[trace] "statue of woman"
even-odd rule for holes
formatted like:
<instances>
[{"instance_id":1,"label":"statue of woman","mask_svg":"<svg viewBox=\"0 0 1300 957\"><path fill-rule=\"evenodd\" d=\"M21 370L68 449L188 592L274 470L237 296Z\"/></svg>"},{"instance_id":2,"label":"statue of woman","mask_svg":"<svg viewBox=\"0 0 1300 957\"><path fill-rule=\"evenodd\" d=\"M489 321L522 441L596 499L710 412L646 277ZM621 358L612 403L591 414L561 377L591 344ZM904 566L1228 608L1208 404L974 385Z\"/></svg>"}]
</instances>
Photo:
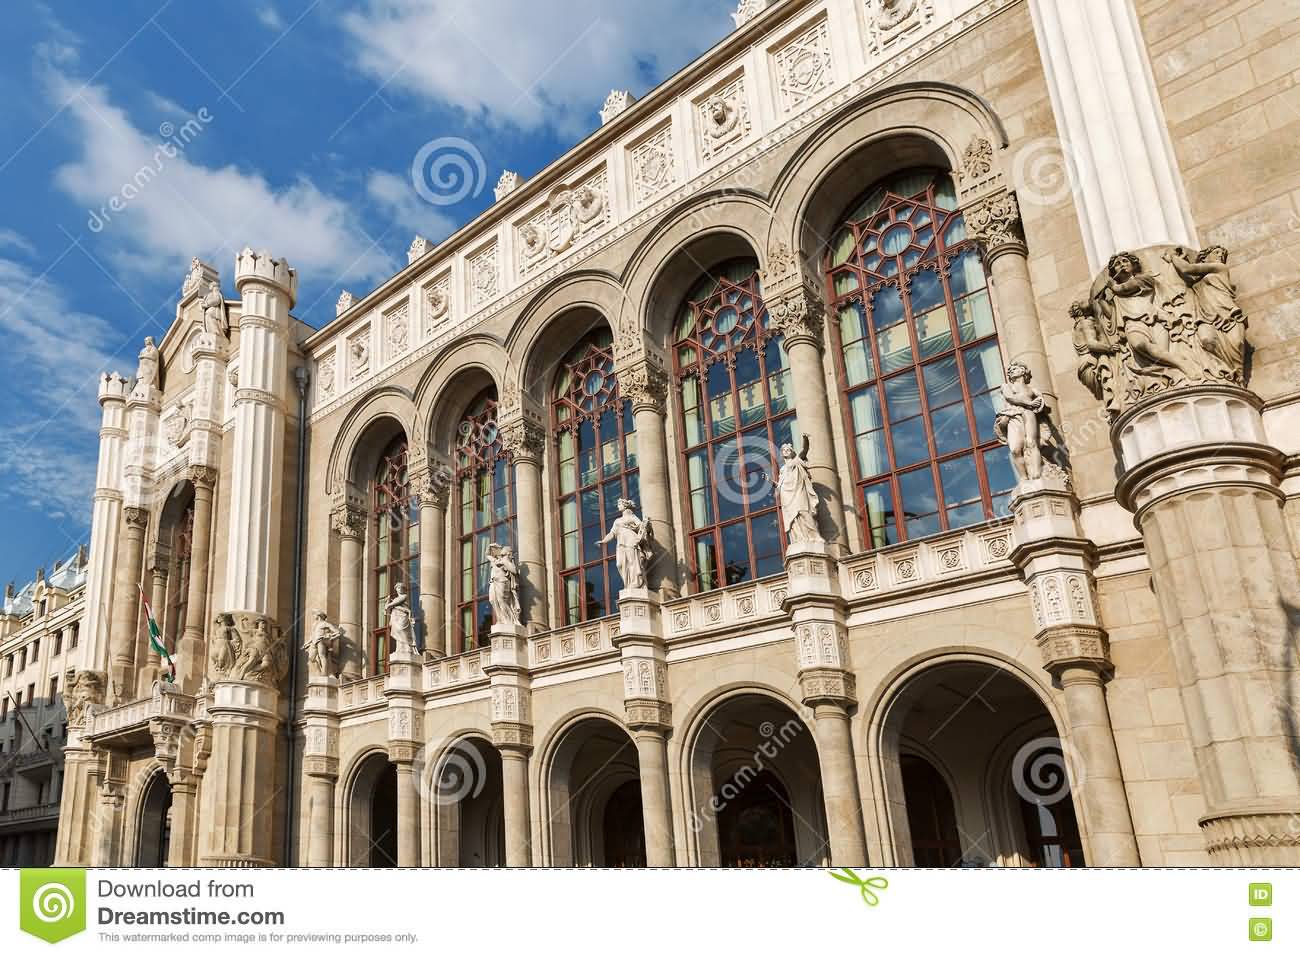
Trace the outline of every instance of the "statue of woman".
<instances>
[{"instance_id":1,"label":"statue of woman","mask_svg":"<svg viewBox=\"0 0 1300 957\"><path fill-rule=\"evenodd\" d=\"M228 338L227 318L224 298L216 281L211 281L202 302L203 314L203 328L205 333L213 334L223 339Z\"/></svg>"},{"instance_id":2,"label":"statue of woman","mask_svg":"<svg viewBox=\"0 0 1300 957\"><path fill-rule=\"evenodd\" d=\"M1182 377L1194 381L1200 378L1199 370L1185 358L1175 343L1175 319L1167 310L1166 295L1156 274L1145 272L1139 258L1131 252L1120 252L1111 258L1107 268L1107 280L1104 290L1115 313L1116 325L1124 334L1128 347L1135 357L1155 366L1140 367L1134 371L1144 374L1155 374L1163 378L1173 378L1168 372L1180 373Z\"/></svg>"},{"instance_id":3,"label":"statue of woman","mask_svg":"<svg viewBox=\"0 0 1300 957\"><path fill-rule=\"evenodd\" d=\"M232 615L227 613L217 615L214 621L214 629L211 641L210 662L213 674L219 678L227 676L234 667L242 651L242 643Z\"/></svg>"},{"instance_id":4,"label":"statue of woman","mask_svg":"<svg viewBox=\"0 0 1300 957\"><path fill-rule=\"evenodd\" d=\"M409 657L414 654L411 620L411 615L407 593L404 585L399 582L395 584L393 597L386 603L385 608L388 618L389 636L394 653Z\"/></svg>"},{"instance_id":5,"label":"statue of woman","mask_svg":"<svg viewBox=\"0 0 1300 957\"><path fill-rule=\"evenodd\" d=\"M495 624L513 626L520 624L521 610L518 589L518 570L510 547L493 543L488 546L488 560L490 565L489 598Z\"/></svg>"},{"instance_id":6,"label":"statue of woman","mask_svg":"<svg viewBox=\"0 0 1300 957\"><path fill-rule=\"evenodd\" d=\"M824 543L817 524L816 513L819 498L814 488L807 460L809 448L809 438L804 436L802 453L796 453L792 444L786 443L780 448L783 461L777 481L778 493L789 544Z\"/></svg>"},{"instance_id":7,"label":"statue of woman","mask_svg":"<svg viewBox=\"0 0 1300 957\"><path fill-rule=\"evenodd\" d=\"M144 342L144 346L138 357L137 380L137 388L144 386L154 388L158 387L159 358L159 352L152 337L146 336Z\"/></svg>"},{"instance_id":8,"label":"statue of woman","mask_svg":"<svg viewBox=\"0 0 1300 957\"><path fill-rule=\"evenodd\" d=\"M650 523L635 514L635 503L627 499L619 499L617 504L621 514L611 525L605 537L600 540L600 544L606 544L612 540L616 542L616 565L625 589L644 589L646 585L652 535Z\"/></svg>"},{"instance_id":9,"label":"statue of woman","mask_svg":"<svg viewBox=\"0 0 1300 957\"><path fill-rule=\"evenodd\" d=\"M316 621L308 641L309 663L314 674L324 677L333 677L338 673L336 664L342 631L327 620L326 612L319 610L315 614Z\"/></svg>"},{"instance_id":10,"label":"statue of woman","mask_svg":"<svg viewBox=\"0 0 1300 957\"><path fill-rule=\"evenodd\" d=\"M1224 246L1214 245L1198 252L1195 262L1191 261L1189 251L1182 247L1175 247L1165 258L1193 292L1196 305L1196 339L1201 348L1222 365L1222 369L1213 369L1216 378L1243 381L1246 317L1238 302L1235 285L1232 281L1227 263L1228 253Z\"/></svg>"},{"instance_id":11,"label":"statue of woman","mask_svg":"<svg viewBox=\"0 0 1300 957\"><path fill-rule=\"evenodd\" d=\"M994 425L995 435L1007 445L1014 472L1021 483L1042 478L1043 462L1040 440L1042 417L1046 410L1045 400L1031 384L1032 375L1026 364L1016 361L1006 368L1006 380L1000 391L1006 404L997 412Z\"/></svg>"}]
</instances>

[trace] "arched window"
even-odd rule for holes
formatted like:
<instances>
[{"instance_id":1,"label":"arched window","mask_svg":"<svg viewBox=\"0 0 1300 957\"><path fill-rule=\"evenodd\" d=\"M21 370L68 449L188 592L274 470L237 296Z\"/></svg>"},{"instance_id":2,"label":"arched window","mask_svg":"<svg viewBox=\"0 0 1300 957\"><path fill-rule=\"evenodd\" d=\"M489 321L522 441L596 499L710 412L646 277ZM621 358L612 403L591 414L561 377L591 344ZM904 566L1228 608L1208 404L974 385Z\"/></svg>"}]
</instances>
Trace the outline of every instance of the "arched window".
<instances>
[{"instance_id":1,"label":"arched window","mask_svg":"<svg viewBox=\"0 0 1300 957\"><path fill-rule=\"evenodd\" d=\"M950 176L935 170L910 170L876 185L849 211L831 243L827 261L829 301L837 322L839 375L846 395L845 420L853 439L857 496L866 541L874 548L969 525L1006 513L1015 478L993 431L1003 373L986 276L978 249L969 239Z\"/></svg>"},{"instance_id":2,"label":"arched window","mask_svg":"<svg viewBox=\"0 0 1300 957\"><path fill-rule=\"evenodd\" d=\"M172 566L166 589L169 599L169 604L165 611L165 630L170 636L169 643L176 642L184 630L186 622L192 554L194 514L192 498L173 526L171 535L170 548Z\"/></svg>"},{"instance_id":3,"label":"arched window","mask_svg":"<svg viewBox=\"0 0 1300 957\"><path fill-rule=\"evenodd\" d=\"M611 332L604 327L583 339L561 362L552 399L552 419L556 437L560 528L560 567L565 620L569 625L613 614L622 582L615 566L615 544L600 544L606 531L617 517L619 498L639 499L634 419L630 403L621 399L615 374Z\"/></svg>"},{"instance_id":4,"label":"arched window","mask_svg":"<svg viewBox=\"0 0 1300 957\"><path fill-rule=\"evenodd\" d=\"M413 636L419 642L419 507L412 495L408 474L408 445L404 436L391 443L380 457L374 481L372 496L375 621L369 652L371 674L387 674L389 652L387 603L392 598L399 583L406 589L412 614Z\"/></svg>"},{"instance_id":5,"label":"arched window","mask_svg":"<svg viewBox=\"0 0 1300 957\"><path fill-rule=\"evenodd\" d=\"M489 544L515 545L515 498L511 469L498 431L496 390L491 388L481 393L470 405L458 427L455 457L459 503L458 519L459 573L457 580L456 627L460 649L464 651L489 643L493 619L489 598L490 569L487 562Z\"/></svg>"},{"instance_id":6,"label":"arched window","mask_svg":"<svg viewBox=\"0 0 1300 957\"><path fill-rule=\"evenodd\" d=\"M780 336L769 328L755 260L737 260L718 267L702 278L687 296L676 323L674 357L681 407L685 508L691 519L691 559L698 589L706 590L778 573L782 569L784 538L774 486L780 446L797 438L788 359Z\"/></svg>"}]
</instances>

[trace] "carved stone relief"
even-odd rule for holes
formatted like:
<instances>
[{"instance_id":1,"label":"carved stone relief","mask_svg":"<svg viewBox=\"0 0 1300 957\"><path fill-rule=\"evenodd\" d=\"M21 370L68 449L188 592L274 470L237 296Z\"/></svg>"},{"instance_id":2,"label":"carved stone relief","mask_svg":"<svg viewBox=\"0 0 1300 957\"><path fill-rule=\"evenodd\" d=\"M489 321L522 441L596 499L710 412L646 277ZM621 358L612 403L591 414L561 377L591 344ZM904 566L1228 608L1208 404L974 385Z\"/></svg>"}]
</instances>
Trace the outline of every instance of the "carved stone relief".
<instances>
[{"instance_id":1,"label":"carved stone relief","mask_svg":"<svg viewBox=\"0 0 1300 957\"><path fill-rule=\"evenodd\" d=\"M632 147L630 155L631 171L634 198L637 203L642 203L665 191L677 183L679 174L674 150L672 125L666 124Z\"/></svg>"},{"instance_id":2,"label":"carved stone relief","mask_svg":"<svg viewBox=\"0 0 1300 957\"><path fill-rule=\"evenodd\" d=\"M700 154L703 161L707 163L732 151L745 140L752 128L744 78L741 74L696 105L700 134Z\"/></svg>"},{"instance_id":3,"label":"carved stone relief","mask_svg":"<svg viewBox=\"0 0 1300 957\"><path fill-rule=\"evenodd\" d=\"M553 191L547 206L517 228L518 267L521 275L527 275L543 267L554 257L562 255L609 222L609 209L607 175L603 169L574 188L563 184Z\"/></svg>"},{"instance_id":4,"label":"carved stone relief","mask_svg":"<svg viewBox=\"0 0 1300 957\"><path fill-rule=\"evenodd\" d=\"M880 54L890 46L932 21L935 15L933 0L865 0L866 15L868 30L868 50L874 54Z\"/></svg>"},{"instance_id":5,"label":"carved stone relief","mask_svg":"<svg viewBox=\"0 0 1300 957\"><path fill-rule=\"evenodd\" d=\"M827 21L823 18L810 28L783 46L773 54L774 71L777 81L780 107L784 113L793 113L833 83L833 63Z\"/></svg>"},{"instance_id":6,"label":"carved stone relief","mask_svg":"<svg viewBox=\"0 0 1300 957\"><path fill-rule=\"evenodd\" d=\"M477 308L495 299L500 290L500 269L497 244L493 243L491 246L471 258L468 264L469 268L471 307Z\"/></svg>"}]
</instances>

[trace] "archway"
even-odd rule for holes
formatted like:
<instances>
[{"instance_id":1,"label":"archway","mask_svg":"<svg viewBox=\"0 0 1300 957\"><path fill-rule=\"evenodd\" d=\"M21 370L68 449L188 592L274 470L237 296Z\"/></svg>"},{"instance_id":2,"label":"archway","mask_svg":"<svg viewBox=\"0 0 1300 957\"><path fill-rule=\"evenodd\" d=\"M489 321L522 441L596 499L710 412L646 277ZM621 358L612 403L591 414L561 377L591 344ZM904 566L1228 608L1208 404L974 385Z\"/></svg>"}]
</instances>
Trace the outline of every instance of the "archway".
<instances>
[{"instance_id":1,"label":"archway","mask_svg":"<svg viewBox=\"0 0 1300 957\"><path fill-rule=\"evenodd\" d=\"M397 867L397 771L384 752L375 752L363 759L356 771L349 791L346 838L348 843L345 859L351 867Z\"/></svg>"},{"instance_id":2,"label":"archway","mask_svg":"<svg viewBox=\"0 0 1300 957\"><path fill-rule=\"evenodd\" d=\"M140 802L136 832L138 836L135 858L135 867L160 868L168 866L171 830L172 790L165 772L158 770L149 779Z\"/></svg>"},{"instance_id":3,"label":"archway","mask_svg":"<svg viewBox=\"0 0 1300 957\"><path fill-rule=\"evenodd\" d=\"M546 777L547 817L550 829L551 863L557 866L645 867L646 854L637 751L626 730L607 718L593 717L582 719L564 731L555 748Z\"/></svg>"},{"instance_id":4,"label":"archway","mask_svg":"<svg viewBox=\"0 0 1300 957\"><path fill-rule=\"evenodd\" d=\"M767 694L743 693L730 697L715 707L703 718L689 757L691 814L689 824L695 838L695 850L700 866L820 866L828 864L830 850L818 758L812 732L789 705Z\"/></svg>"},{"instance_id":5,"label":"archway","mask_svg":"<svg viewBox=\"0 0 1300 957\"><path fill-rule=\"evenodd\" d=\"M474 736L455 741L440 757L429 778L428 791L432 808L433 858L438 867L505 867L505 828L502 765L499 751L488 741Z\"/></svg>"},{"instance_id":6,"label":"archway","mask_svg":"<svg viewBox=\"0 0 1300 957\"><path fill-rule=\"evenodd\" d=\"M1085 857L1059 733L1043 701L1022 679L1006 667L986 661L955 660L929 666L906 681L886 710L881 746L887 814L895 861L902 866L1082 866Z\"/></svg>"}]
</instances>

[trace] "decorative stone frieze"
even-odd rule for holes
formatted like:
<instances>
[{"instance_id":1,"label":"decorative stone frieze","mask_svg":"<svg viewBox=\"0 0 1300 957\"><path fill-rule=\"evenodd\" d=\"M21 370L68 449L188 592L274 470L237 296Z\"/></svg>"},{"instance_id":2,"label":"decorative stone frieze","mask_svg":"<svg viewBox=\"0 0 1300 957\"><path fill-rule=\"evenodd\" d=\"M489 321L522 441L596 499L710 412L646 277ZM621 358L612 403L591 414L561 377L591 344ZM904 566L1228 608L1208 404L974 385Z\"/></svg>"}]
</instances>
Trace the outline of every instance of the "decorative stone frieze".
<instances>
[{"instance_id":1,"label":"decorative stone frieze","mask_svg":"<svg viewBox=\"0 0 1300 957\"><path fill-rule=\"evenodd\" d=\"M870 53L880 55L910 36L919 32L935 18L934 0L863 0L868 28L867 46Z\"/></svg>"},{"instance_id":2,"label":"decorative stone frieze","mask_svg":"<svg viewBox=\"0 0 1300 957\"><path fill-rule=\"evenodd\" d=\"M409 351L411 344L411 334L408 302L404 301L402 303L385 313L383 317L383 331L388 360L398 359Z\"/></svg>"},{"instance_id":3,"label":"decorative stone frieze","mask_svg":"<svg viewBox=\"0 0 1300 957\"><path fill-rule=\"evenodd\" d=\"M277 624L267 616L248 612L223 612L218 615L208 641L209 673L215 681L238 681L278 688L288 672L288 651L286 638Z\"/></svg>"},{"instance_id":4,"label":"decorative stone frieze","mask_svg":"<svg viewBox=\"0 0 1300 957\"><path fill-rule=\"evenodd\" d=\"M745 78L742 73L696 104L700 154L703 162L708 163L733 151L746 140L752 130Z\"/></svg>"},{"instance_id":5,"label":"decorative stone frieze","mask_svg":"<svg viewBox=\"0 0 1300 957\"><path fill-rule=\"evenodd\" d=\"M608 177L604 167L575 186L561 185L553 190L545 206L516 228L516 246L519 274L527 275L542 268L555 258L563 255L593 236L610 221Z\"/></svg>"},{"instance_id":6,"label":"decorative stone frieze","mask_svg":"<svg viewBox=\"0 0 1300 957\"><path fill-rule=\"evenodd\" d=\"M629 148L629 177L631 182L634 201L639 204L644 203L665 192L679 182L680 174L675 149L672 123L668 121Z\"/></svg>"},{"instance_id":7,"label":"decorative stone frieze","mask_svg":"<svg viewBox=\"0 0 1300 957\"><path fill-rule=\"evenodd\" d=\"M490 302L498 296L501 290L501 280L498 247L496 243L492 244L470 258L467 264L468 268L470 300L471 308L477 308Z\"/></svg>"},{"instance_id":8,"label":"decorative stone frieze","mask_svg":"<svg viewBox=\"0 0 1300 957\"><path fill-rule=\"evenodd\" d=\"M810 101L834 84L834 69L827 18L821 17L806 30L793 38L772 53L772 65L777 84L778 104L782 113L789 114L799 111Z\"/></svg>"},{"instance_id":9,"label":"decorative stone frieze","mask_svg":"<svg viewBox=\"0 0 1300 957\"><path fill-rule=\"evenodd\" d=\"M436 327L451 317L451 275L444 275L425 286L423 290L424 312L424 328L426 336L431 336Z\"/></svg>"}]
</instances>

